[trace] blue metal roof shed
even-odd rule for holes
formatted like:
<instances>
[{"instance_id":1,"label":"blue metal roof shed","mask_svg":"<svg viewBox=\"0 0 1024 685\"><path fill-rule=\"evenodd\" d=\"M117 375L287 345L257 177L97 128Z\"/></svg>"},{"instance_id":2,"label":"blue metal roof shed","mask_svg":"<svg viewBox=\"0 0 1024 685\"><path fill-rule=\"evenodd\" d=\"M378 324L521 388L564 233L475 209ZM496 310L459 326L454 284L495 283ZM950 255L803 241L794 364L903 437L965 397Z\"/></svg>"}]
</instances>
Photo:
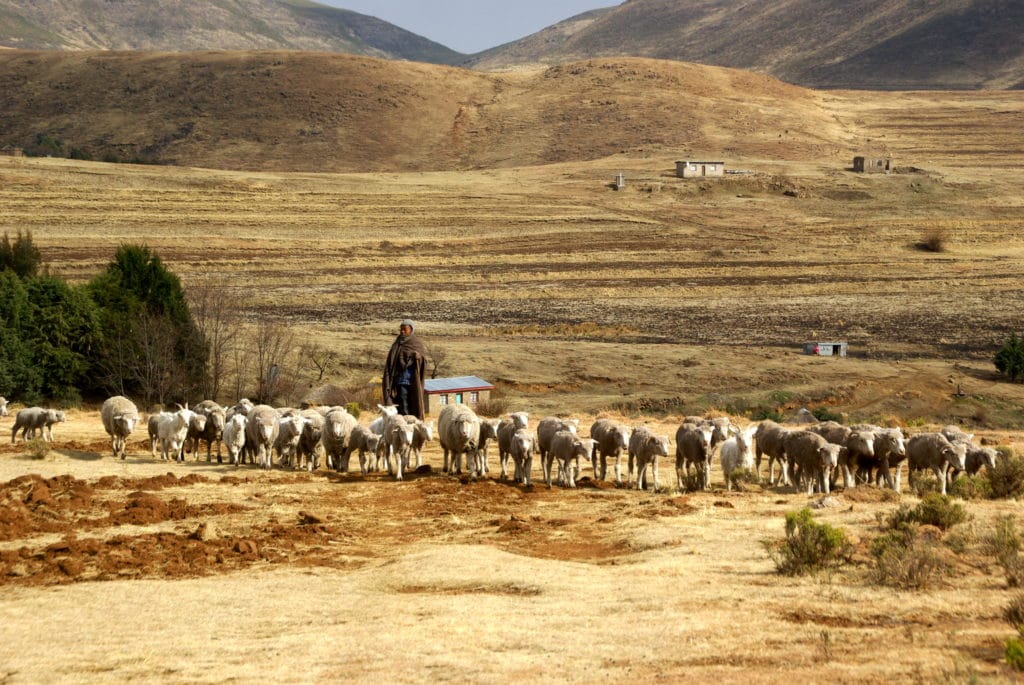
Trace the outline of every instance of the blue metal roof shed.
<instances>
[{"instance_id":1,"label":"blue metal roof shed","mask_svg":"<svg viewBox=\"0 0 1024 685\"><path fill-rule=\"evenodd\" d=\"M476 390L493 390L494 386L481 378L474 376L462 376L460 377L429 379L425 380L424 385L425 392L429 394L434 393L443 393Z\"/></svg>"},{"instance_id":2,"label":"blue metal roof shed","mask_svg":"<svg viewBox=\"0 0 1024 685\"><path fill-rule=\"evenodd\" d=\"M445 406L449 404L465 404L474 406L480 402L489 400L490 392L494 390L495 386L476 376L462 376L449 378L427 379L424 383L424 390L427 397L427 414L436 415Z\"/></svg>"}]
</instances>

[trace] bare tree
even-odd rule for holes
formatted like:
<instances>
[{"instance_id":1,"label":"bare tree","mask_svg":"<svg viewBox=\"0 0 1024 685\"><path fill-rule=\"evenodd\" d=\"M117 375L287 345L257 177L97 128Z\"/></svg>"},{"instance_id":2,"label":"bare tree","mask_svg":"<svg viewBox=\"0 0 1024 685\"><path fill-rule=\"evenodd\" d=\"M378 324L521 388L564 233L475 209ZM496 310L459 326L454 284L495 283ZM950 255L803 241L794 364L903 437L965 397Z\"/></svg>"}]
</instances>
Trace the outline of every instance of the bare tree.
<instances>
[{"instance_id":1,"label":"bare tree","mask_svg":"<svg viewBox=\"0 0 1024 685\"><path fill-rule=\"evenodd\" d=\"M260 403L270 403L278 394L286 378L293 377L289 363L294 351L294 335L283 326L277 323L260 320L257 324L253 335L251 349L253 365L257 374L257 387L254 399Z\"/></svg>"},{"instance_id":2,"label":"bare tree","mask_svg":"<svg viewBox=\"0 0 1024 685\"><path fill-rule=\"evenodd\" d=\"M447 348L439 346L433 346L428 350L428 354L431 367L430 376L432 379L438 377L438 375L448 373L449 367L449 352Z\"/></svg>"},{"instance_id":3,"label":"bare tree","mask_svg":"<svg viewBox=\"0 0 1024 685\"><path fill-rule=\"evenodd\" d=\"M205 398L219 399L226 378L231 358L236 349L240 321L232 304L232 299L225 296L228 291L228 283L226 279L221 278L214 280L209 280L190 286L187 292L190 308L199 331L209 343L209 362L202 389ZM241 395L236 394L234 399L238 399Z\"/></svg>"},{"instance_id":4,"label":"bare tree","mask_svg":"<svg viewBox=\"0 0 1024 685\"><path fill-rule=\"evenodd\" d=\"M336 364L338 360L338 356L336 352L332 351L317 343L305 343L300 348L299 354L302 361L310 366L317 374L315 382L322 382L324 377Z\"/></svg>"}]
</instances>

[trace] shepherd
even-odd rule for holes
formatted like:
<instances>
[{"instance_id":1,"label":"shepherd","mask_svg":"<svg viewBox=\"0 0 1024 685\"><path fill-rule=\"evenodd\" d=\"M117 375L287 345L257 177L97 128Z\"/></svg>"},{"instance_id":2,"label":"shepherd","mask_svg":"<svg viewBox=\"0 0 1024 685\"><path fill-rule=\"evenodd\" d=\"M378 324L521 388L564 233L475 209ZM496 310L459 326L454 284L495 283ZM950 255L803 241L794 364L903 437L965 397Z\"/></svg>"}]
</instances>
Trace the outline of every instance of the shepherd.
<instances>
[{"instance_id":1,"label":"shepherd","mask_svg":"<svg viewBox=\"0 0 1024 685\"><path fill-rule=\"evenodd\" d=\"M427 351L423 343L414 333L415 325L411 319L404 319L400 325L400 330L388 353L382 380L382 396L387 404L396 404L400 415L411 415L423 419L425 407L424 383Z\"/></svg>"}]
</instances>

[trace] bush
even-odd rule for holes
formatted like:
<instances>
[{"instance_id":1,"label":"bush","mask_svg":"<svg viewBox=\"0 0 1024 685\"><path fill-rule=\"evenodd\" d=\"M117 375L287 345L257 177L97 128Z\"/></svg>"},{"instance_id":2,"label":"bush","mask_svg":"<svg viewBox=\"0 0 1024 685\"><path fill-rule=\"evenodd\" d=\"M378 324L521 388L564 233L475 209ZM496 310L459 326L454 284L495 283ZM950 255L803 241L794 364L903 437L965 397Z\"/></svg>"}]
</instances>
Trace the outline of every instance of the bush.
<instances>
[{"instance_id":1,"label":"bush","mask_svg":"<svg viewBox=\"0 0 1024 685\"><path fill-rule=\"evenodd\" d=\"M968 476L962 475L953 482L949 489L950 493L954 496L967 500L990 499L992 496L992 490L988 475L977 474L973 476Z\"/></svg>"},{"instance_id":2,"label":"bush","mask_svg":"<svg viewBox=\"0 0 1024 685\"><path fill-rule=\"evenodd\" d=\"M1009 638L1006 642L1004 654L1008 664L1016 670L1020 671L1024 670L1024 644L1020 639L1014 638Z\"/></svg>"},{"instance_id":3,"label":"bush","mask_svg":"<svg viewBox=\"0 0 1024 685\"><path fill-rule=\"evenodd\" d=\"M751 420L758 421L771 420L780 423L784 420L782 414L777 409L763 406L759 406L753 410L750 415Z\"/></svg>"},{"instance_id":4,"label":"bush","mask_svg":"<svg viewBox=\"0 0 1024 685\"><path fill-rule=\"evenodd\" d=\"M925 496L915 508L917 522L924 525L932 525L944 531L967 520L968 516L964 507L960 504L953 501L951 497L937 493L933 493Z\"/></svg>"},{"instance_id":5,"label":"bush","mask_svg":"<svg viewBox=\"0 0 1024 685\"><path fill-rule=\"evenodd\" d=\"M508 399L504 398L491 398L490 400L482 401L476 405L476 413L481 416L485 417L496 418L510 412L510 403Z\"/></svg>"},{"instance_id":6,"label":"bush","mask_svg":"<svg viewBox=\"0 0 1024 685\"><path fill-rule=\"evenodd\" d=\"M827 524L815 522L810 509L805 507L799 511L786 514L785 530L786 538L781 541L769 541L764 543L779 572L789 576L803 575L838 566L848 562L853 548L843 531Z\"/></svg>"},{"instance_id":7,"label":"bush","mask_svg":"<svg viewBox=\"0 0 1024 685\"><path fill-rule=\"evenodd\" d=\"M742 467L738 467L729 474L733 483L740 484L756 484L760 482L757 474L753 469Z\"/></svg>"},{"instance_id":8,"label":"bush","mask_svg":"<svg viewBox=\"0 0 1024 685\"><path fill-rule=\"evenodd\" d=\"M349 414L358 419L361 412L360 403L352 401L354 402L348 402L345 407Z\"/></svg>"},{"instance_id":9,"label":"bush","mask_svg":"<svg viewBox=\"0 0 1024 685\"><path fill-rule=\"evenodd\" d=\"M954 501L948 496L937 493L929 493L914 507L904 504L887 516L881 513L877 515L879 522L885 530L898 531L918 525L927 525L934 526L944 531L967 520L968 516L964 507Z\"/></svg>"},{"instance_id":10,"label":"bush","mask_svg":"<svg viewBox=\"0 0 1024 685\"><path fill-rule=\"evenodd\" d=\"M917 245L918 249L930 252L939 253L944 252L946 248L947 236L943 230L936 228L928 231Z\"/></svg>"},{"instance_id":11,"label":"bush","mask_svg":"<svg viewBox=\"0 0 1024 685\"><path fill-rule=\"evenodd\" d=\"M843 415L840 413L834 412L825 407L817 407L811 411L812 415L820 421L834 421L838 423L843 423Z\"/></svg>"},{"instance_id":12,"label":"bush","mask_svg":"<svg viewBox=\"0 0 1024 685\"><path fill-rule=\"evenodd\" d=\"M873 574L875 582L884 585L904 589L921 590L932 586L940 577L950 572L950 566L941 556L940 549L934 536L922 535L920 527L914 524L907 524L895 530L891 530L872 541L871 552L876 564Z\"/></svg>"},{"instance_id":13,"label":"bush","mask_svg":"<svg viewBox=\"0 0 1024 685\"><path fill-rule=\"evenodd\" d=\"M1005 458L997 459L995 467L986 471L991 489L991 497L996 498L1017 498L1024 494L1024 459L1011 454L1005 456L1002 450L1000 456Z\"/></svg>"},{"instance_id":14,"label":"bush","mask_svg":"<svg viewBox=\"0 0 1024 685\"><path fill-rule=\"evenodd\" d=\"M1003 570L1006 578L1008 587L1021 587L1024 582L1024 560L1020 558L1021 538L1015 527L1015 518L1011 515L998 518L994 532L986 541L988 549ZM1022 610L1020 623L1024 625L1024 595L1021 599Z\"/></svg>"}]
</instances>

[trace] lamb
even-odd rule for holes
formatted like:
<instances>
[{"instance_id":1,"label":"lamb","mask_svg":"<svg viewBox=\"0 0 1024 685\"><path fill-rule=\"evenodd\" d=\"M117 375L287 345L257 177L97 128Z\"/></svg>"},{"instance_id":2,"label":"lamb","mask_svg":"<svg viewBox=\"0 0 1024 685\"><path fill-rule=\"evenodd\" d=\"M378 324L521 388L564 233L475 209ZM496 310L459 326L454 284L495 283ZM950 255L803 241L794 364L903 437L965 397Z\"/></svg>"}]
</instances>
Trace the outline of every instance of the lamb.
<instances>
[{"instance_id":1,"label":"lamb","mask_svg":"<svg viewBox=\"0 0 1024 685\"><path fill-rule=\"evenodd\" d=\"M683 491L686 487L685 479L690 476L690 466L694 467L697 477L699 487L706 490L710 488L710 475L712 463L712 452L711 441L714 428L708 424L698 425L683 422L677 430L676 435L676 468L678 487Z\"/></svg>"},{"instance_id":2,"label":"lamb","mask_svg":"<svg viewBox=\"0 0 1024 685\"><path fill-rule=\"evenodd\" d=\"M831 475L837 467L841 446L829 442L819 434L804 430L788 431L783 438L783 448L789 465L798 467L798 481L805 481L807 485L807 495L812 494L816 485L821 492L826 494L830 492Z\"/></svg>"},{"instance_id":3,"label":"lamb","mask_svg":"<svg viewBox=\"0 0 1024 685\"><path fill-rule=\"evenodd\" d=\"M842 472L845 488L853 488L857 484L855 473L863 465L867 466L875 462L875 450L874 445L876 437L874 433L866 430L852 430L849 434L844 445L846 449L839 461L839 465Z\"/></svg>"},{"instance_id":4,"label":"lamb","mask_svg":"<svg viewBox=\"0 0 1024 685\"><path fill-rule=\"evenodd\" d=\"M658 436L654 434L645 426L638 426L631 430L627 449L628 457L629 478L632 479L634 464L636 465L636 489L641 490L646 488L648 467L652 472L653 490L657 493L659 472L658 457L667 457L669 452L669 441L667 436Z\"/></svg>"},{"instance_id":5,"label":"lamb","mask_svg":"<svg viewBox=\"0 0 1024 685\"><path fill-rule=\"evenodd\" d=\"M278 437L279 427L277 410L268 405L260 404L255 406L248 412L245 437L246 451L255 458L256 464L266 470L272 469L273 463L273 447Z\"/></svg>"},{"instance_id":6,"label":"lamb","mask_svg":"<svg viewBox=\"0 0 1024 685\"><path fill-rule=\"evenodd\" d=\"M524 485L530 485L533 455L536 446L536 442L531 432L526 427L515 430L509 441L509 453L515 465L514 479ZM503 462L502 469L502 476L505 477L505 466Z\"/></svg>"},{"instance_id":7,"label":"lamb","mask_svg":"<svg viewBox=\"0 0 1024 685\"><path fill-rule=\"evenodd\" d=\"M378 435L383 435L384 431L384 423L387 417L397 415L398 409L395 405L381 405L377 404L378 408L380 412L380 416L375 419L370 423L369 428L372 432Z\"/></svg>"},{"instance_id":8,"label":"lamb","mask_svg":"<svg viewBox=\"0 0 1024 685\"><path fill-rule=\"evenodd\" d=\"M629 448L630 430L622 424L608 419L599 419L590 426L590 437L595 440L595 449L591 457L592 466L595 480L606 480L607 460L609 456L615 457L615 468L616 482L622 485L621 458L624 451L628 454Z\"/></svg>"},{"instance_id":9,"label":"lamb","mask_svg":"<svg viewBox=\"0 0 1024 685\"><path fill-rule=\"evenodd\" d=\"M388 451L391 455L388 464L388 472L395 476L395 480L402 481L404 468L408 465L415 431L414 425L407 422L403 416L396 415L386 422L384 439L387 443Z\"/></svg>"},{"instance_id":10,"label":"lamb","mask_svg":"<svg viewBox=\"0 0 1024 685\"><path fill-rule=\"evenodd\" d=\"M961 442L966 444L970 444L974 437L974 433L966 433L957 426L953 425L947 425L942 428L940 432L951 443Z\"/></svg>"},{"instance_id":11,"label":"lamb","mask_svg":"<svg viewBox=\"0 0 1024 685\"><path fill-rule=\"evenodd\" d=\"M515 434L520 430L528 428L528 414L524 412L515 412L499 422L497 433L501 471L500 478L504 479L508 477L508 463L512 457L512 441ZM521 475L517 470L514 476L514 480L520 480ZM536 448L534 443L531 449Z\"/></svg>"},{"instance_id":12,"label":"lamb","mask_svg":"<svg viewBox=\"0 0 1024 685\"><path fill-rule=\"evenodd\" d=\"M205 440L207 444L207 463L212 460L212 445L217 443L217 462L222 464L221 441L226 419L226 410L213 400L203 400L192 408L196 413L206 417L205 424L201 430L191 426L187 437L191 445L191 450L198 460L201 441Z\"/></svg>"},{"instance_id":13,"label":"lamb","mask_svg":"<svg viewBox=\"0 0 1024 685\"><path fill-rule=\"evenodd\" d=\"M757 428L755 424L744 430L734 429L732 436L722 443L720 451L720 461L725 480L727 490L732 490L734 483L733 474L739 469L746 469L753 472L755 460L753 445L754 434Z\"/></svg>"},{"instance_id":14,"label":"lamb","mask_svg":"<svg viewBox=\"0 0 1024 685\"><path fill-rule=\"evenodd\" d=\"M101 407L101 418L105 431L111 436L113 456L125 460L127 439L140 419L136 405L128 399L122 396L113 396L104 401Z\"/></svg>"},{"instance_id":15,"label":"lamb","mask_svg":"<svg viewBox=\"0 0 1024 685\"><path fill-rule=\"evenodd\" d=\"M322 448L322 433L326 422L325 415L314 409L301 410L300 415L306 419L300 437L296 452L296 462L298 467L305 468L311 472L319 468Z\"/></svg>"},{"instance_id":16,"label":"lamb","mask_svg":"<svg viewBox=\"0 0 1024 685\"><path fill-rule=\"evenodd\" d=\"M951 443L942 433L936 432L918 434L912 437L906 442L906 449L908 465L908 481L913 485L912 478L915 471L930 468L935 474L939 481L942 495L947 494L947 472L951 465L955 470L962 471L966 469L966 459L967 445L961 442Z\"/></svg>"},{"instance_id":17,"label":"lamb","mask_svg":"<svg viewBox=\"0 0 1024 685\"><path fill-rule=\"evenodd\" d=\"M419 468L423 464L422 451L425 444L433 439L434 429L434 425L433 421L424 421L414 416L406 415L404 418L408 424L412 425L414 430L410 453L410 464L411 458L415 454L415 468Z\"/></svg>"},{"instance_id":18,"label":"lamb","mask_svg":"<svg viewBox=\"0 0 1024 685\"><path fill-rule=\"evenodd\" d=\"M356 425L351 432L349 444L350 452L358 450L358 454L361 474L365 475L377 469L377 452L381 437L373 432L367 427L360 425Z\"/></svg>"},{"instance_id":19,"label":"lamb","mask_svg":"<svg viewBox=\"0 0 1024 685\"><path fill-rule=\"evenodd\" d=\"M353 431L358 424L355 418L344 408L338 407L329 411L326 416L321 439L329 466L339 472L346 473L349 469L349 463L352 449L351 442L351 436Z\"/></svg>"},{"instance_id":20,"label":"lamb","mask_svg":"<svg viewBox=\"0 0 1024 685\"><path fill-rule=\"evenodd\" d=\"M37 430L41 432L42 440L50 442L54 442L52 427L55 423L64 422L66 418L64 412L40 407L30 407L19 410L15 417L15 421L12 430L12 444L16 443L16 436L19 429L21 429L23 442L34 438Z\"/></svg>"},{"instance_id":21,"label":"lamb","mask_svg":"<svg viewBox=\"0 0 1024 685\"><path fill-rule=\"evenodd\" d=\"M545 482L551 489L553 461L559 461L560 485L575 489L580 469L580 458L589 458L594 448L594 439L583 439L578 437L575 432L567 430L559 430L551 437L551 441L543 463Z\"/></svg>"},{"instance_id":22,"label":"lamb","mask_svg":"<svg viewBox=\"0 0 1024 685\"><path fill-rule=\"evenodd\" d=\"M755 454L755 470L760 479L760 466L763 455L767 455L769 459L768 464L768 477L770 485L775 485L774 464L777 460L780 465L780 477L785 484L789 485L790 481L784 447L782 443L785 436L790 430L773 421L765 420L760 423L754 434Z\"/></svg>"},{"instance_id":23,"label":"lamb","mask_svg":"<svg viewBox=\"0 0 1024 685\"><path fill-rule=\"evenodd\" d=\"M234 413L226 421L222 435L222 440L227 451L228 461L237 467L239 465L243 450L245 446L245 441L247 417L242 413Z\"/></svg>"},{"instance_id":24,"label":"lamb","mask_svg":"<svg viewBox=\"0 0 1024 685\"><path fill-rule=\"evenodd\" d=\"M473 476L479 472L477 466L479 461L477 457L480 444L480 420L470 408L463 404L445 405L438 418L438 436L444 455L444 473L462 473L462 455L466 454L467 466Z\"/></svg>"},{"instance_id":25,"label":"lamb","mask_svg":"<svg viewBox=\"0 0 1024 685\"><path fill-rule=\"evenodd\" d=\"M489 473L488 454L488 445L491 440L497 441L497 433L500 422L498 419L490 419L480 418L480 436L479 457L481 461L481 474Z\"/></svg>"}]
</instances>

